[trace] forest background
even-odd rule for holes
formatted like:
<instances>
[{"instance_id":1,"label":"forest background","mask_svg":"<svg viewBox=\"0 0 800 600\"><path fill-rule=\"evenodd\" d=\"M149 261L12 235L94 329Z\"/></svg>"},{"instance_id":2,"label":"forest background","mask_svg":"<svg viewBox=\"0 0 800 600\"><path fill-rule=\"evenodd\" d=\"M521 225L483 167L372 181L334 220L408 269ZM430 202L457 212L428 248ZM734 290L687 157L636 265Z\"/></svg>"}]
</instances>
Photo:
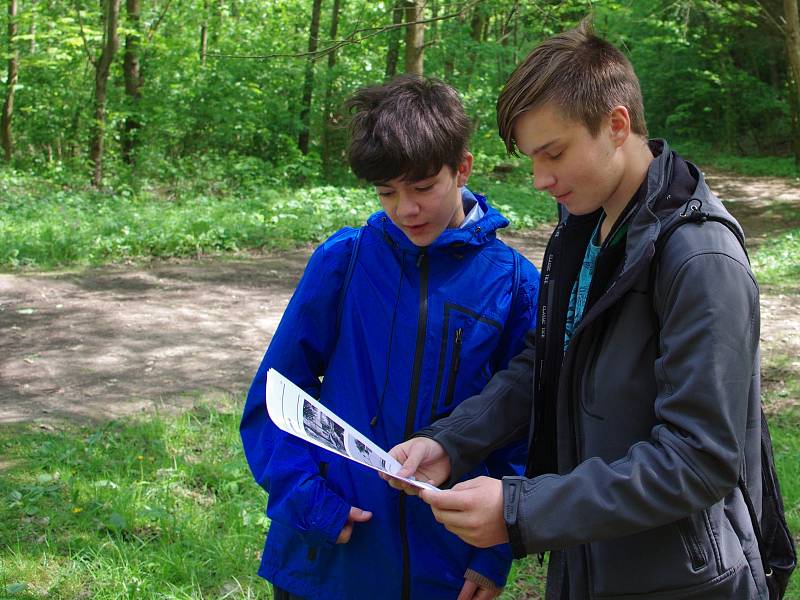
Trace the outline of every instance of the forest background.
<instances>
[{"instance_id":1,"label":"forest background","mask_svg":"<svg viewBox=\"0 0 800 600\"><path fill-rule=\"evenodd\" d=\"M650 136L661 137L724 183L729 177L768 176L790 191L800 186L800 33L797 0L386 0L4 0L0 21L0 272L0 286L30 287L38 297L41 281L82 280L84 268L148 269L162 259L253 257L258 270L279 250L310 246L341 226L358 224L378 206L373 190L355 180L347 169L344 99L356 89L407 71L438 77L459 88L475 128L471 142L477 169L470 183L511 218L514 232L543 231L555 217L552 201L532 189L526 160L507 156L496 132L495 100L510 72L536 43L593 13L595 28L629 54L642 84ZM268 598L271 592L254 574L268 522L263 513L264 499L244 465L237 430L240 394L194 396L191 409L87 424L44 420L0 426L0 598ZM762 289L764 313L781 306L800 307L800 207L766 197L737 206L757 234L751 254ZM800 532L800 369L793 340L786 337L764 352L764 388L792 530ZM26 334L25 317L45 329L43 309L0 297L0 349L16 348L8 341ZM504 598L539 598L545 571L533 558L515 564ZM15 358L37 370L48 349L0 358L0 376ZM210 280L227 267L197 261ZM794 582L788 598L800 599L800 584Z\"/></svg>"},{"instance_id":2,"label":"forest background","mask_svg":"<svg viewBox=\"0 0 800 600\"><path fill-rule=\"evenodd\" d=\"M345 157L346 132L342 101L357 88L406 71L442 78L459 89L474 124L472 147L479 175L492 176L493 182L477 179L479 191L495 193L516 226L531 226L545 218L528 193L509 183L525 182L525 163L507 158L495 130L495 100L508 75L535 43L593 13L596 29L628 52L642 82L651 137L665 137L691 159L756 174L797 175L799 155L800 44L796 0L653 0L643 1L397 0L393 3L368 0L101 0L5 0L8 8L0 44L6 65L0 135L5 162L0 171L0 268L106 262L138 256L173 256L251 248L272 248L321 239L336 227L361 218L375 207L371 196L348 172Z\"/></svg>"}]
</instances>

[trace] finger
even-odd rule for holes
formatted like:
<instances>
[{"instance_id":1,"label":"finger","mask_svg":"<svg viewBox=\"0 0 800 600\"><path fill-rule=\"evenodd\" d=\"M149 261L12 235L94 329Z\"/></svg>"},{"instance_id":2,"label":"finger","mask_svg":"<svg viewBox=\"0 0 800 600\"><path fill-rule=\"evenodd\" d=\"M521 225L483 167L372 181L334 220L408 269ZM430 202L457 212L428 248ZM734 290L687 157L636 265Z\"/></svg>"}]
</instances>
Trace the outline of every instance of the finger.
<instances>
[{"instance_id":1,"label":"finger","mask_svg":"<svg viewBox=\"0 0 800 600\"><path fill-rule=\"evenodd\" d=\"M344 544L348 543L351 537L353 529L353 524L349 521L343 528L337 538L336 543L339 544Z\"/></svg>"},{"instance_id":2,"label":"finger","mask_svg":"<svg viewBox=\"0 0 800 600\"><path fill-rule=\"evenodd\" d=\"M407 441L394 447L388 451L388 454L394 458L400 463L404 463L407 458L407 453L406 448L411 442Z\"/></svg>"},{"instance_id":3,"label":"finger","mask_svg":"<svg viewBox=\"0 0 800 600\"><path fill-rule=\"evenodd\" d=\"M404 492L409 495L418 495L419 490L420 488L396 478L390 476L388 480L389 485L393 488Z\"/></svg>"},{"instance_id":4,"label":"finger","mask_svg":"<svg viewBox=\"0 0 800 600\"><path fill-rule=\"evenodd\" d=\"M476 583L465 579L464 584L456 600L473 600L476 591L478 587Z\"/></svg>"},{"instance_id":5,"label":"finger","mask_svg":"<svg viewBox=\"0 0 800 600\"><path fill-rule=\"evenodd\" d=\"M474 597L474 600L491 600L495 598L500 594L501 590L496 588L491 588L489 589L480 587Z\"/></svg>"},{"instance_id":6,"label":"finger","mask_svg":"<svg viewBox=\"0 0 800 600\"><path fill-rule=\"evenodd\" d=\"M437 521L445 526L449 530L460 535L462 532L467 534L477 526L475 515L469 512L444 510L432 508L433 515Z\"/></svg>"},{"instance_id":7,"label":"finger","mask_svg":"<svg viewBox=\"0 0 800 600\"><path fill-rule=\"evenodd\" d=\"M359 508L355 507L351 507L348 519L349 522L365 522L371 519L372 515L370 511L363 510Z\"/></svg>"},{"instance_id":8,"label":"finger","mask_svg":"<svg viewBox=\"0 0 800 600\"><path fill-rule=\"evenodd\" d=\"M416 440L411 440L406 455L405 460L402 461L402 468L398 473L399 476L405 477L409 477L415 474L426 453L424 443L412 443Z\"/></svg>"},{"instance_id":9,"label":"finger","mask_svg":"<svg viewBox=\"0 0 800 600\"><path fill-rule=\"evenodd\" d=\"M461 511L468 510L473 507L474 495L472 490L459 490L451 489L436 492L425 490L420 494L421 498L432 507L442 510L451 511Z\"/></svg>"}]
</instances>

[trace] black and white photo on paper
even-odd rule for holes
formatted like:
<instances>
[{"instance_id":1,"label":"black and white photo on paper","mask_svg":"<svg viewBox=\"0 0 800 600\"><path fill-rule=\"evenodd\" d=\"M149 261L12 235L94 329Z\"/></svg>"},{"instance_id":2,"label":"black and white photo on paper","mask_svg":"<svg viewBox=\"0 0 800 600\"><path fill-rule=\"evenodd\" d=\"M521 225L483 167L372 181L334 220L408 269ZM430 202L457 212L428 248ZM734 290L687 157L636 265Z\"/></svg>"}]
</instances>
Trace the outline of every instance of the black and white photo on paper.
<instances>
[{"instance_id":1,"label":"black and white photo on paper","mask_svg":"<svg viewBox=\"0 0 800 600\"><path fill-rule=\"evenodd\" d=\"M303 426L306 434L321 442L326 446L337 452L345 453L344 432L344 428L322 413L308 401L304 401L303 408Z\"/></svg>"}]
</instances>

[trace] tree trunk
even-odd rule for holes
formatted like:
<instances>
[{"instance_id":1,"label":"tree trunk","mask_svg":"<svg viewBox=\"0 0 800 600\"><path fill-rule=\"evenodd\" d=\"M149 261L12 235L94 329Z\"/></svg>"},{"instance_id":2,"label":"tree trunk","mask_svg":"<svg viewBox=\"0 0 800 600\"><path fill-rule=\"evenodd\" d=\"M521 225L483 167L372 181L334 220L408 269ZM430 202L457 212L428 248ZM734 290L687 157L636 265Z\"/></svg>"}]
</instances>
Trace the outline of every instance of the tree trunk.
<instances>
[{"instance_id":1,"label":"tree trunk","mask_svg":"<svg viewBox=\"0 0 800 600\"><path fill-rule=\"evenodd\" d=\"M126 0L126 4L129 32L126 36L124 62L124 73L125 89L128 102L128 109L125 121L122 139L122 159L131 166L134 162L134 151L136 143L136 137L140 124L138 116L139 102L141 95L142 80L140 72L139 58L141 33L140 32L140 0Z\"/></svg>"},{"instance_id":2,"label":"tree trunk","mask_svg":"<svg viewBox=\"0 0 800 600\"><path fill-rule=\"evenodd\" d=\"M301 129L298 138L298 146L300 150L304 155L308 154L309 146L309 136L310 118L314 80L314 68L313 53L317 51L321 6L321 0L314 0L312 8L312 13L308 47L309 56L307 60L306 67L300 118L301 118Z\"/></svg>"},{"instance_id":3,"label":"tree trunk","mask_svg":"<svg viewBox=\"0 0 800 600\"><path fill-rule=\"evenodd\" d=\"M200 48L199 52L201 64L205 66L207 50L208 42L208 0L203 0L203 19L201 24L200 37Z\"/></svg>"},{"instance_id":4,"label":"tree trunk","mask_svg":"<svg viewBox=\"0 0 800 600\"><path fill-rule=\"evenodd\" d=\"M424 37L424 24L415 22L423 20L424 11L424 0L407 0L405 10L405 19L407 24L405 34L405 72L411 74L423 75Z\"/></svg>"},{"instance_id":5,"label":"tree trunk","mask_svg":"<svg viewBox=\"0 0 800 600\"><path fill-rule=\"evenodd\" d=\"M483 38L483 34L485 18L482 7L479 5L473 8L473 16L470 24L471 34L471 39L476 42L480 43Z\"/></svg>"},{"instance_id":6,"label":"tree trunk","mask_svg":"<svg viewBox=\"0 0 800 600\"><path fill-rule=\"evenodd\" d=\"M389 37L386 66L385 77L388 80L396 75L397 67L397 63L399 55L400 37L400 27L389 31ZM392 25L397 26L401 24L403 20L404 8L405 0L396 0L392 12Z\"/></svg>"},{"instance_id":7,"label":"tree trunk","mask_svg":"<svg viewBox=\"0 0 800 600\"><path fill-rule=\"evenodd\" d=\"M336 125L334 109L332 99L335 74L336 56L335 49L328 56L328 68L325 98L323 103L324 111L324 115L322 135L322 161L325 178L329 179L332 171L331 154L332 134ZM341 8L341 0L334 0L331 17L330 40L336 40L338 33L338 27Z\"/></svg>"},{"instance_id":8,"label":"tree trunk","mask_svg":"<svg viewBox=\"0 0 800 600\"><path fill-rule=\"evenodd\" d=\"M18 78L18 55L15 48L17 6L16 0L8 0L8 50L9 54L6 86L7 90L0 123L0 136L6 161L11 161L13 154L13 139L11 126L15 89Z\"/></svg>"},{"instance_id":9,"label":"tree trunk","mask_svg":"<svg viewBox=\"0 0 800 600\"><path fill-rule=\"evenodd\" d=\"M96 64L95 85L95 100L94 123L92 138L90 146L90 159L93 165L92 183L95 187L99 187L102 181L102 166L104 146L105 118L108 79L111 65L119 45L118 32L118 25L121 0L105 0L104 5L104 32L105 42L99 59Z\"/></svg>"},{"instance_id":10,"label":"tree trunk","mask_svg":"<svg viewBox=\"0 0 800 600\"><path fill-rule=\"evenodd\" d=\"M36 23L37 14L35 8L37 0L30 0L31 11L30 12L30 27L29 32L30 38L29 53L32 55L36 53L37 47L36 39L37 29L37 21Z\"/></svg>"},{"instance_id":11,"label":"tree trunk","mask_svg":"<svg viewBox=\"0 0 800 600\"><path fill-rule=\"evenodd\" d=\"M795 107L800 106L800 19L797 0L784 0L785 31L786 45L791 74L791 86L790 93L794 100L791 104ZM794 110L792 147L795 157L795 164L800 168L800 127L798 123L797 109Z\"/></svg>"}]
</instances>

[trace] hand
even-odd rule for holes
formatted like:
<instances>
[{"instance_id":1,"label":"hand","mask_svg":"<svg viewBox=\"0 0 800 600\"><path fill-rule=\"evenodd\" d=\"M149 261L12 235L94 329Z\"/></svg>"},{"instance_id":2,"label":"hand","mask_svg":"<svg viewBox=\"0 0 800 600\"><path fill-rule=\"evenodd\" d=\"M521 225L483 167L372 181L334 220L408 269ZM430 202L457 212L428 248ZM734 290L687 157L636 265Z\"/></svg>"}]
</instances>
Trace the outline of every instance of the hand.
<instances>
[{"instance_id":1,"label":"hand","mask_svg":"<svg viewBox=\"0 0 800 600\"><path fill-rule=\"evenodd\" d=\"M465 579L464 585L461 590L457 600L490 600L499 596L502 591L502 588L483 588L471 580Z\"/></svg>"},{"instance_id":2,"label":"hand","mask_svg":"<svg viewBox=\"0 0 800 600\"><path fill-rule=\"evenodd\" d=\"M430 438L414 438L396 446L389 451L390 455L404 466L398 473L399 476L408 478L412 476L418 480L428 482L434 485L439 485L448 479L451 469L449 458L441 445ZM380 474L382 478L388 481L390 486L404 491L409 494L416 495L421 489L384 474Z\"/></svg>"},{"instance_id":3,"label":"hand","mask_svg":"<svg viewBox=\"0 0 800 600\"><path fill-rule=\"evenodd\" d=\"M503 492L501 480L482 476L456 485L452 489L439 492L424 490L419 494L420 498L431 506L436 520L464 541L479 548L485 548L508 542L508 534L503 517Z\"/></svg>"},{"instance_id":4,"label":"hand","mask_svg":"<svg viewBox=\"0 0 800 600\"><path fill-rule=\"evenodd\" d=\"M351 507L347 520L336 541L336 544L343 544L348 543L352 535L355 522L365 522L371 519L373 513L355 507Z\"/></svg>"}]
</instances>

